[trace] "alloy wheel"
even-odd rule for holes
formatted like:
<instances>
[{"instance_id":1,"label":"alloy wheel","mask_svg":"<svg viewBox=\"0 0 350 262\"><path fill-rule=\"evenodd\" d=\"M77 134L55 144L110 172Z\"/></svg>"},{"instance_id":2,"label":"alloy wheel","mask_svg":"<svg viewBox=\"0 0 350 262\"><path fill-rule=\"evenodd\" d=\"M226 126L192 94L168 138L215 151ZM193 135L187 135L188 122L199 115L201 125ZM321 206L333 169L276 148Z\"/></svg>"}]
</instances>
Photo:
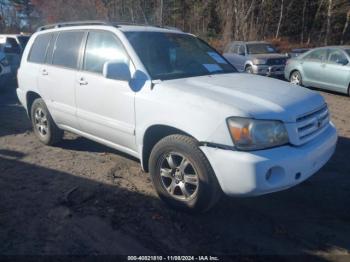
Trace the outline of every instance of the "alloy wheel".
<instances>
[{"instance_id":1,"label":"alloy wheel","mask_svg":"<svg viewBox=\"0 0 350 262\"><path fill-rule=\"evenodd\" d=\"M181 154L173 152L166 155L163 159L160 166L160 171L161 181L163 186L166 190L173 198L181 200L188 201L194 198L198 192L199 182L199 178L197 173L191 162L186 157Z\"/></svg>"},{"instance_id":2,"label":"alloy wheel","mask_svg":"<svg viewBox=\"0 0 350 262\"><path fill-rule=\"evenodd\" d=\"M48 123L47 116L44 110L40 107L38 107L35 111L35 116L34 114L35 120L34 118L35 123L35 127L40 136L45 137L48 135Z\"/></svg>"},{"instance_id":3,"label":"alloy wheel","mask_svg":"<svg viewBox=\"0 0 350 262\"><path fill-rule=\"evenodd\" d=\"M291 83L297 85L301 85L301 78L299 73L298 72L294 72L291 76L290 81Z\"/></svg>"}]
</instances>

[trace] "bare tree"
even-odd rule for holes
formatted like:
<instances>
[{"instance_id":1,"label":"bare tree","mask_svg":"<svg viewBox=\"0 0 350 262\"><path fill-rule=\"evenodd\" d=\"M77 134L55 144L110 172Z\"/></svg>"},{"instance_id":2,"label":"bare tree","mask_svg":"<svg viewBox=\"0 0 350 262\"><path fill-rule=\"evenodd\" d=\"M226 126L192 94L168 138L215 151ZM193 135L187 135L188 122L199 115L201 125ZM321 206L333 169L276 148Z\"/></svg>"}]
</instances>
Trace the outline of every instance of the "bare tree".
<instances>
[{"instance_id":1,"label":"bare tree","mask_svg":"<svg viewBox=\"0 0 350 262\"><path fill-rule=\"evenodd\" d=\"M282 21L283 15L284 4L284 0L281 0L280 13L279 19L276 32L275 38L277 39L279 37L280 29Z\"/></svg>"},{"instance_id":2,"label":"bare tree","mask_svg":"<svg viewBox=\"0 0 350 262\"><path fill-rule=\"evenodd\" d=\"M346 33L347 32L350 20L350 9L347 13L346 20L342 33L341 42L340 42L342 46L344 43L344 41Z\"/></svg>"},{"instance_id":3,"label":"bare tree","mask_svg":"<svg viewBox=\"0 0 350 262\"><path fill-rule=\"evenodd\" d=\"M327 45L328 45L330 33L331 27L332 12L333 6L333 0L328 0L327 16L326 23L327 23L326 26L326 34L324 44Z\"/></svg>"}]
</instances>

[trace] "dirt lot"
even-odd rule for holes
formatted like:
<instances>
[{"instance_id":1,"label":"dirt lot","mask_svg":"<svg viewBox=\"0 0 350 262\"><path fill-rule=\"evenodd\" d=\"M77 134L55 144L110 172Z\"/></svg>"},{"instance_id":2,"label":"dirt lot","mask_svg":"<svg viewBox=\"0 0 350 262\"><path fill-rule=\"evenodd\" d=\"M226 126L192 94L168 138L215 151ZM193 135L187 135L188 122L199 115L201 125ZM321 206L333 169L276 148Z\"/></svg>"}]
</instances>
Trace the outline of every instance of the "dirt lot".
<instances>
[{"instance_id":1,"label":"dirt lot","mask_svg":"<svg viewBox=\"0 0 350 262\"><path fill-rule=\"evenodd\" d=\"M350 98L338 94L322 93L329 104L332 114L332 118L339 130L339 144L333 159L319 172L309 180L290 190L261 197L245 199L231 199L223 198L217 207L207 214L192 216L170 210L159 200L154 191L148 174L142 172L137 161L118 152L85 139L71 134L66 134L63 142L55 147L45 147L35 139L23 108L19 106L13 92L0 94L0 255L23 254L74 254L78 255L121 254L203 254L214 255L233 254L248 255L271 254L287 255L308 254L329 261L344 261L349 258L350 248ZM285 259L295 260L293 256Z\"/></svg>"}]
</instances>

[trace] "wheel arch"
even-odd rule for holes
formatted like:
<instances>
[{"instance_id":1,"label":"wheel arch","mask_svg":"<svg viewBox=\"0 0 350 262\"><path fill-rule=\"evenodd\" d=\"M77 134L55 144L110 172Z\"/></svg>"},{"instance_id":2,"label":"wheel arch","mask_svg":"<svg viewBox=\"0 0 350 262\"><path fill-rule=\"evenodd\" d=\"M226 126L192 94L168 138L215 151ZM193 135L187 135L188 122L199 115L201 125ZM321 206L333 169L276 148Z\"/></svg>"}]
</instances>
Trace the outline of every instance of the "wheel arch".
<instances>
[{"instance_id":1,"label":"wheel arch","mask_svg":"<svg viewBox=\"0 0 350 262\"><path fill-rule=\"evenodd\" d=\"M157 143L162 139L167 136L176 134L180 134L188 136L195 139L193 136L186 132L180 129L166 125L156 124L158 125L153 125L147 128L147 129L144 134L143 139L143 143L141 161L142 167L145 172L149 172L149 158L152 150Z\"/></svg>"},{"instance_id":2,"label":"wheel arch","mask_svg":"<svg viewBox=\"0 0 350 262\"><path fill-rule=\"evenodd\" d=\"M31 110L33 103L36 99L41 98L41 96L37 93L33 91L28 91L26 94L26 105L27 113L30 120L31 118Z\"/></svg>"},{"instance_id":3,"label":"wheel arch","mask_svg":"<svg viewBox=\"0 0 350 262\"><path fill-rule=\"evenodd\" d=\"M244 68L245 70L249 67L252 67L253 65L251 61L247 61L245 64Z\"/></svg>"}]
</instances>

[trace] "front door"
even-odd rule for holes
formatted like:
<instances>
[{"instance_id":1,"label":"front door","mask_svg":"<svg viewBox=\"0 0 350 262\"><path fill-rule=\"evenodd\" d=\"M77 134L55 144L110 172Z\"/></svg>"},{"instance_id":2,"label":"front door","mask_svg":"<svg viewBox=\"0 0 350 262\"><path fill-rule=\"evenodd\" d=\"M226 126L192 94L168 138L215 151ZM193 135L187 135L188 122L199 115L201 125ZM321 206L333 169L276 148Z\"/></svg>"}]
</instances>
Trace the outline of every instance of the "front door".
<instances>
[{"instance_id":1,"label":"front door","mask_svg":"<svg viewBox=\"0 0 350 262\"><path fill-rule=\"evenodd\" d=\"M350 70L349 61L345 55L342 50L334 48L336 49L330 49L327 60L324 67L324 73L322 74L325 84L327 88L334 91L346 93L349 85L350 79Z\"/></svg>"},{"instance_id":2,"label":"front door","mask_svg":"<svg viewBox=\"0 0 350 262\"><path fill-rule=\"evenodd\" d=\"M309 54L304 58L302 62L303 74L303 82L305 85L309 85L315 87L323 87L324 85L324 81L320 78L322 73L324 73L324 69L326 60L327 53L327 49L317 49Z\"/></svg>"},{"instance_id":3,"label":"front door","mask_svg":"<svg viewBox=\"0 0 350 262\"><path fill-rule=\"evenodd\" d=\"M131 89L127 81L123 81L107 79L103 76L103 67L106 62L111 61L123 61L129 64L133 72L132 64L122 44L113 33L107 31L97 30L92 30L88 34L84 58L82 64L82 69L78 74L76 85L76 92L77 114L81 130L89 135L104 141L118 146L124 151L136 151L135 134L135 112L134 108L135 94Z\"/></svg>"}]
</instances>

